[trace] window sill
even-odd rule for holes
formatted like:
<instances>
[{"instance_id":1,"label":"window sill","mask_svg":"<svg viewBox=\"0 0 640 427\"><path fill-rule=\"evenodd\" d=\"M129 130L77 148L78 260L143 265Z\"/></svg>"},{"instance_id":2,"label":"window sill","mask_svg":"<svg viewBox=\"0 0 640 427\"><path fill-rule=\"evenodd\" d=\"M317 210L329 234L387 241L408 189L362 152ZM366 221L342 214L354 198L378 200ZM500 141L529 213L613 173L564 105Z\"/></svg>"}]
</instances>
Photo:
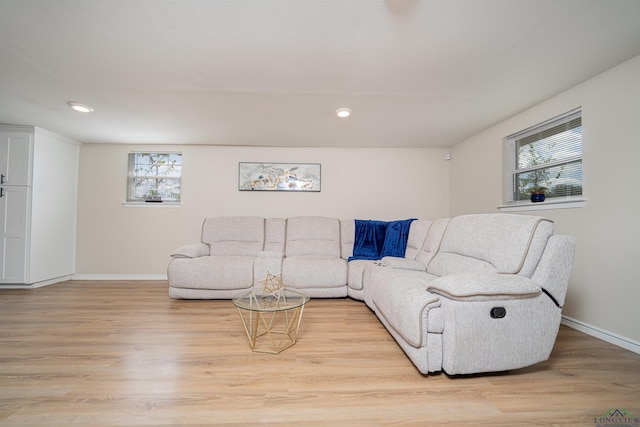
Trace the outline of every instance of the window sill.
<instances>
[{"instance_id":1,"label":"window sill","mask_svg":"<svg viewBox=\"0 0 640 427\"><path fill-rule=\"evenodd\" d=\"M153 203L141 202L123 202L122 205L128 208L181 208L183 203L167 202Z\"/></svg>"},{"instance_id":2,"label":"window sill","mask_svg":"<svg viewBox=\"0 0 640 427\"><path fill-rule=\"evenodd\" d=\"M526 201L497 206L497 209L503 212L526 211L548 210L553 209L560 209L581 208L586 207L587 199L581 198L577 199L573 198L572 199L550 200L544 202L534 203Z\"/></svg>"}]
</instances>

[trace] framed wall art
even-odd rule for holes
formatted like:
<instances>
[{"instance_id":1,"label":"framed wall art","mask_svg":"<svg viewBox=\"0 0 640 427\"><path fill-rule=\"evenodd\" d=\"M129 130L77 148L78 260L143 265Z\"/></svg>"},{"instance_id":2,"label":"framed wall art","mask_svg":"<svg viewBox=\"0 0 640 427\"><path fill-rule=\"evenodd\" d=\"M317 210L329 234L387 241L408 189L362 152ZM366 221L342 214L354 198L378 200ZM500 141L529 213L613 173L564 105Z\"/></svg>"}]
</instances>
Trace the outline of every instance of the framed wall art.
<instances>
[{"instance_id":1,"label":"framed wall art","mask_svg":"<svg viewBox=\"0 0 640 427\"><path fill-rule=\"evenodd\" d=\"M321 165L318 163L271 163L239 162L239 180L238 189L241 191L289 191L320 192L321 188Z\"/></svg>"}]
</instances>

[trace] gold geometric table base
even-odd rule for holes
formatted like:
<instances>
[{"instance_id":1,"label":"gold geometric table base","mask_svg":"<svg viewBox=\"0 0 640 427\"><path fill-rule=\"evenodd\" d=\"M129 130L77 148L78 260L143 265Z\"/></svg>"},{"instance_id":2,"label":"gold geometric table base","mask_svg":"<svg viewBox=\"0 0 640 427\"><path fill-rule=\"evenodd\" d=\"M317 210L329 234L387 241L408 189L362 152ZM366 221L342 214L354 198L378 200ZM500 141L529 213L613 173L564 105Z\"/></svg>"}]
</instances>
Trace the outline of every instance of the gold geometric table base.
<instances>
[{"instance_id":1,"label":"gold geometric table base","mask_svg":"<svg viewBox=\"0 0 640 427\"><path fill-rule=\"evenodd\" d=\"M286 310L262 312L247 310L237 307L240 316L251 347L252 351L266 353L277 354L292 346L296 343L299 328L303 312L304 305L298 307Z\"/></svg>"},{"instance_id":2,"label":"gold geometric table base","mask_svg":"<svg viewBox=\"0 0 640 427\"><path fill-rule=\"evenodd\" d=\"M295 344L301 320L304 307L310 300L309 295L302 291L288 288L284 286L278 276L268 274L273 278L279 279L272 283L267 280L263 289L253 288L233 298L232 302L237 308L252 351L277 354ZM265 285L269 282L270 286Z\"/></svg>"}]
</instances>

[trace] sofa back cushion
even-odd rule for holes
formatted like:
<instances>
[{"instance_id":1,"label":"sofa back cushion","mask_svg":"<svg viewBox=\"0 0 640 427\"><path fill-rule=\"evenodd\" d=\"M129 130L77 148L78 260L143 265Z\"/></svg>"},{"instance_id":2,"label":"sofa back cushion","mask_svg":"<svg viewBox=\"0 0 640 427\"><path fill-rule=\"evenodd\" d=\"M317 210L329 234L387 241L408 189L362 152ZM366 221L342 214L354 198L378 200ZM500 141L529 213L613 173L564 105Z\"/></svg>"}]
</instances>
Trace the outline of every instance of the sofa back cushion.
<instances>
[{"instance_id":1,"label":"sofa back cushion","mask_svg":"<svg viewBox=\"0 0 640 427\"><path fill-rule=\"evenodd\" d=\"M541 256L549 236L553 233L552 222L541 217L524 215L504 214L478 214L474 215L464 215L451 219L443 235L438 252L428 264L427 272L439 276L458 273L492 272L510 274L522 274L530 277Z\"/></svg>"},{"instance_id":2,"label":"sofa back cushion","mask_svg":"<svg viewBox=\"0 0 640 427\"><path fill-rule=\"evenodd\" d=\"M287 257L294 256L315 255L340 257L341 253L340 240L340 221L334 218L303 216L288 218L286 222L286 240L285 251Z\"/></svg>"},{"instance_id":3,"label":"sofa back cushion","mask_svg":"<svg viewBox=\"0 0 640 427\"><path fill-rule=\"evenodd\" d=\"M432 220L415 220L411 222L404 257L408 259L415 259L425 243L426 236L432 223Z\"/></svg>"},{"instance_id":4,"label":"sofa back cushion","mask_svg":"<svg viewBox=\"0 0 640 427\"><path fill-rule=\"evenodd\" d=\"M347 259L353 255L353 251L355 242L355 221L352 219L345 220L341 220L340 223L341 258Z\"/></svg>"},{"instance_id":5,"label":"sofa back cushion","mask_svg":"<svg viewBox=\"0 0 640 427\"><path fill-rule=\"evenodd\" d=\"M438 250L441 242L442 237L450 220L449 218L441 218L433 221L430 225L426 235L425 240L420 250L414 259L421 261L426 267Z\"/></svg>"},{"instance_id":6,"label":"sofa back cushion","mask_svg":"<svg viewBox=\"0 0 640 427\"><path fill-rule=\"evenodd\" d=\"M216 217L206 218L203 225L202 234L202 242L210 245L210 255L214 256L221 255L255 256L259 252L263 250L265 233L265 222L264 218L258 217L254 217L232 216L234 217Z\"/></svg>"},{"instance_id":7,"label":"sofa back cushion","mask_svg":"<svg viewBox=\"0 0 640 427\"><path fill-rule=\"evenodd\" d=\"M285 237L286 220L282 218L267 218L265 221L265 232L264 251L275 253L279 253L284 255Z\"/></svg>"}]
</instances>

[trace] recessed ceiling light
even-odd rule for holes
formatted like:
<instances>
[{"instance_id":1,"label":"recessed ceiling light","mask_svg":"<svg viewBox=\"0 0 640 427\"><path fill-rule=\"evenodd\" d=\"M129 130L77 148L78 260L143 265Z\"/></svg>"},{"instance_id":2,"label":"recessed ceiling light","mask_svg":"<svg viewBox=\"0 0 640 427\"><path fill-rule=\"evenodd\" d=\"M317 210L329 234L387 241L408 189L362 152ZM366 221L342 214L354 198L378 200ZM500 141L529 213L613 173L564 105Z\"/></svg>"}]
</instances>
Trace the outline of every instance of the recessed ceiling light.
<instances>
[{"instance_id":1,"label":"recessed ceiling light","mask_svg":"<svg viewBox=\"0 0 640 427\"><path fill-rule=\"evenodd\" d=\"M93 111L93 108L90 107L84 104L76 102L68 102L69 106L76 111L84 113L89 113Z\"/></svg>"},{"instance_id":2,"label":"recessed ceiling light","mask_svg":"<svg viewBox=\"0 0 640 427\"><path fill-rule=\"evenodd\" d=\"M345 118L350 116L352 111L348 108L340 108L335 111L336 116L340 118Z\"/></svg>"}]
</instances>

